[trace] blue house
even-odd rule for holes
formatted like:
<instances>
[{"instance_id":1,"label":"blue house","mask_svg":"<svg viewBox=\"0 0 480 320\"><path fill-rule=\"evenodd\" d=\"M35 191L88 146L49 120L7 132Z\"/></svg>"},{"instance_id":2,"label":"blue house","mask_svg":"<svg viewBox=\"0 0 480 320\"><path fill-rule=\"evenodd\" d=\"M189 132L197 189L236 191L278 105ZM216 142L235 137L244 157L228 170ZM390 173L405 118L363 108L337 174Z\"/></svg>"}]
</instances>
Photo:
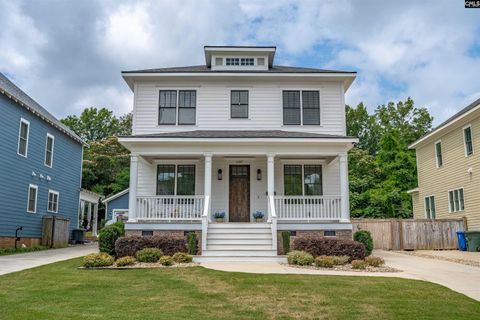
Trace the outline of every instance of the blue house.
<instances>
[{"instance_id":1,"label":"blue house","mask_svg":"<svg viewBox=\"0 0 480 320\"><path fill-rule=\"evenodd\" d=\"M105 205L105 216L107 221L107 225L121 220L125 221L128 217L129 199L129 190L128 188L103 200L103 202Z\"/></svg>"},{"instance_id":2,"label":"blue house","mask_svg":"<svg viewBox=\"0 0 480 320\"><path fill-rule=\"evenodd\" d=\"M54 215L69 218L69 232L78 226L79 196L81 184L83 147L85 143L72 131L15 85L0 72L0 134L2 138L0 142L0 247L14 246L16 228L22 227L18 234L21 238L21 243L29 246L39 244L42 234L42 218L46 215Z\"/></svg>"}]
</instances>

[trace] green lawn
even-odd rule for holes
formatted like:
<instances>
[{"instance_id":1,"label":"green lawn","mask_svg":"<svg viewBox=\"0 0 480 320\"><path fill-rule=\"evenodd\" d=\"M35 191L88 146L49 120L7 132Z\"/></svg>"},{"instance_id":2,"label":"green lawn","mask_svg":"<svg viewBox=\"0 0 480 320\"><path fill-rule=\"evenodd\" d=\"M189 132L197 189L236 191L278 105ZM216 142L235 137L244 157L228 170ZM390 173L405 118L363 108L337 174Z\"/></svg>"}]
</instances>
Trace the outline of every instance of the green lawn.
<instances>
[{"instance_id":1,"label":"green lawn","mask_svg":"<svg viewBox=\"0 0 480 320\"><path fill-rule=\"evenodd\" d=\"M140 270L78 270L81 259L74 259L0 277L0 319L218 319L440 319L478 319L480 314L480 303L433 283L392 278L317 276L305 275L273 275L230 273L209 270L201 267Z\"/></svg>"}]
</instances>

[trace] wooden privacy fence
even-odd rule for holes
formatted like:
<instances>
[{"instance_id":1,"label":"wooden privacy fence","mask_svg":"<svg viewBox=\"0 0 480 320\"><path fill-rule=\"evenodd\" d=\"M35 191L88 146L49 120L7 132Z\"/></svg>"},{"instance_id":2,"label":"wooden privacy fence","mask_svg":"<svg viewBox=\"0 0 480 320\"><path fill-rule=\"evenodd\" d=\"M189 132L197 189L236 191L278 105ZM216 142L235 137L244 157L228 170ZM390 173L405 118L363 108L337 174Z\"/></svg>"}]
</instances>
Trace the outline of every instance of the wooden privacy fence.
<instances>
[{"instance_id":1,"label":"wooden privacy fence","mask_svg":"<svg viewBox=\"0 0 480 320\"><path fill-rule=\"evenodd\" d=\"M69 219L67 218L52 215L48 215L43 217L42 222L42 244L51 248L64 247L68 245L69 235Z\"/></svg>"},{"instance_id":2,"label":"wooden privacy fence","mask_svg":"<svg viewBox=\"0 0 480 320\"><path fill-rule=\"evenodd\" d=\"M439 220L417 219L352 219L353 232L360 230L367 230L371 233L373 240L375 249L396 250L423 250L446 249L457 249L458 247L456 231L465 231L466 223L464 219L445 219Z\"/></svg>"}]
</instances>

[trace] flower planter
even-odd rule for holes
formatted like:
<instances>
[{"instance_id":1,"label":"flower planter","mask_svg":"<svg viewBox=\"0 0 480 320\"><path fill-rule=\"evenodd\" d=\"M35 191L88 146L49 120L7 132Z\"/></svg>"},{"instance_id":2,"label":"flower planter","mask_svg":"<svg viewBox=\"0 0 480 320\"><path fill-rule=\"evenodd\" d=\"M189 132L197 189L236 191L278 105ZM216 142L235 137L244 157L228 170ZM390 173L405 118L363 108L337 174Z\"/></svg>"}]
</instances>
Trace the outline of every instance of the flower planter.
<instances>
[{"instance_id":1,"label":"flower planter","mask_svg":"<svg viewBox=\"0 0 480 320\"><path fill-rule=\"evenodd\" d=\"M257 218L256 217L255 222L259 223L263 222L263 218Z\"/></svg>"},{"instance_id":2,"label":"flower planter","mask_svg":"<svg viewBox=\"0 0 480 320\"><path fill-rule=\"evenodd\" d=\"M226 220L223 218L215 218L215 221L218 223L222 223Z\"/></svg>"}]
</instances>

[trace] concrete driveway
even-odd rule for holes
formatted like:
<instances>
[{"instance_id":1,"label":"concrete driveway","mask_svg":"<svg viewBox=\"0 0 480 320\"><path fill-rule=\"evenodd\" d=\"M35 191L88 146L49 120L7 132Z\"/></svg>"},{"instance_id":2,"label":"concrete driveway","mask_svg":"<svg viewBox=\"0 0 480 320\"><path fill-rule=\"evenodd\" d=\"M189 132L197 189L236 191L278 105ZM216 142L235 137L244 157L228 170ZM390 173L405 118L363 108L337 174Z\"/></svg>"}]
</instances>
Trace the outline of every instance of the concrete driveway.
<instances>
[{"instance_id":1,"label":"concrete driveway","mask_svg":"<svg viewBox=\"0 0 480 320\"><path fill-rule=\"evenodd\" d=\"M94 252L98 252L98 245L94 243L92 244L79 245L66 248L48 250L26 253L9 255L5 256L0 256L0 275L23 270L43 265L87 255Z\"/></svg>"},{"instance_id":2,"label":"concrete driveway","mask_svg":"<svg viewBox=\"0 0 480 320\"><path fill-rule=\"evenodd\" d=\"M370 276L393 277L412 279L423 280L439 284L466 295L476 300L480 301L480 268L453 262L415 256L388 251L376 250L373 255L384 258L388 266L401 270L402 272L387 273L373 272L348 272L294 268L276 263L220 262L210 262L200 264L205 267L217 270L237 272L260 273L302 274L357 276Z\"/></svg>"}]
</instances>

